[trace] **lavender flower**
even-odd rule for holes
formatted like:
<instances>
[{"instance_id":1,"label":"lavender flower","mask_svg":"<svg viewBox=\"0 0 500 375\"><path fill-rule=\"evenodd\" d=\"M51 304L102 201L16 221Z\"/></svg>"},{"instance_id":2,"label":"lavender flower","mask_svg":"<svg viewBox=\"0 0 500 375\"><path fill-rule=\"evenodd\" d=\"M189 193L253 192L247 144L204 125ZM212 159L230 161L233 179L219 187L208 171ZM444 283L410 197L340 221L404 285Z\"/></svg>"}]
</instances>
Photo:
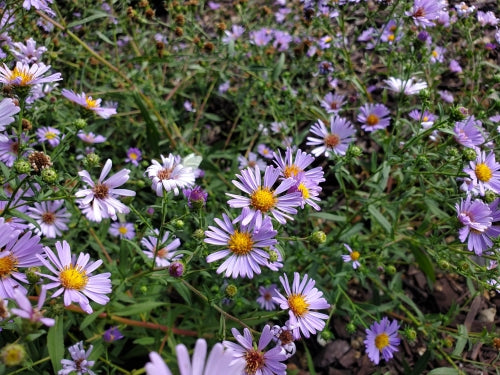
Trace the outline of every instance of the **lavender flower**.
<instances>
[{"instance_id":1,"label":"lavender flower","mask_svg":"<svg viewBox=\"0 0 500 375\"><path fill-rule=\"evenodd\" d=\"M83 92L78 94L71 90L63 89L61 92L62 95L71 101L95 113L102 118L107 119L113 115L117 113L116 108L110 107L101 107L101 98L94 99Z\"/></svg>"},{"instance_id":2,"label":"lavender flower","mask_svg":"<svg viewBox=\"0 0 500 375\"><path fill-rule=\"evenodd\" d=\"M259 144L257 147L257 152L263 157L267 159L272 159L273 157L273 152L269 147L264 144Z\"/></svg>"},{"instance_id":3,"label":"lavender flower","mask_svg":"<svg viewBox=\"0 0 500 375\"><path fill-rule=\"evenodd\" d=\"M148 176L152 181L152 187L158 196L162 196L164 189L166 192L173 191L175 195L179 195L179 188L185 188L190 187L194 184L195 178L193 168L189 167L186 167L182 164L180 156L170 154L166 159L162 154L161 156L162 164L155 160L152 160L152 164L147 168L146 172Z\"/></svg>"},{"instance_id":4,"label":"lavender flower","mask_svg":"<svg viewBox=\"0 0 500 375\"><path fill-rule=\"evenodd\" d=\"M262 286L259 287L259 294L260 294L256 301L258 302L261 308L270 311L275 310L277 305L275 301L274 302L273 297L277 297L276 288L276 284L270 284L270 285L266 287Z\"/></svg>"},{"instance_id":5,"label":"lavender flower","mask_svg":"<svg viewBox=\"0 0 500 375\"><path fill-rule=\"evenodd\" d=\"M205 233L205 242L210 244L224 247L223 249L215 252L207 256L207 262L210 263L228 257L217 269L217 273L221 273L225 272L225 276L236 278L239 276L253 278L254 273L261 274L260 266L267 266L269 257L267 248L276 244L277 240L274 238L278 232L273 229L272 223L270 218L266 216L262 222L255 219L246 225L242 224L237 230L227 215L223 213L223 220L215 219L216 224L221 228L210 225Z\"/></svg>"},{"instance_id":6,"label":"lavender flower","mask_svg":"<svg viewBox=\"0 0 500 375\"><path fill-rule=\"evenodd\" d=\"M284 326L276 325L272 327L271 331L273 335L273 341L275 341L278 346L282 348L287 358L292 357L296 352L296 346L294 340L293 333L293 329L289 325L289 321L287 321Z\"/></svg>"},{"instance_id":7,"label":"lavender flower","mask_svg":"<svg viewBox=\"0 0 500 375\"><path fill-rule=\"evenodd\" d=\"M48 238L55 238L62 235L62 232L68 230L67 224L70 220L71 215L64 206L64 200L56 200L54 201L46 201L38 203L34 202L33 207L28 208L30 215L38 224L39 228L33 224L29 223L29 228L34 230L36 234L42 235Z\"/></svg>"},{"instance_id":8,"label":"lavender flower","mask_svg":"<svg viewBox=\"0 0 500 375\"><path fill-rule=\"evenodd\" d=\"M36 130L36 132L38 139L39 142L46 142L53 148L59 145L60 141L59 136L60 132L59 130L52 127L42 127Z\"/></svg>"},{"instance_id":9,"label":"lavender flower","mask_svg":"<svg viewBox=\"0 0 500 375\"><path fill-rule=\"evenodd\" d=\"M315 281L306 274L302 280L298 272L295 272L292 286L291 287L286 274L279 278L285 290L286 297L278 291L278 296L273 299L278 303L283 310L289 310L290 325L293 330L293 335L295 339L300 339L301 333L308 339L310 335L322 330L325 326L324 320L328 319L328 315L313 311L319 309L326 309L330 307L323 295L323 293L314 287Z\"/></svg>"},{"instance_id":10,"label":"lavender flower","mask_svg":"<svg viewBox=\"0 0 500 375\"><path fill-rule=\"evenodd\" d=\"M13 54L17 61L19 61L25 64L30 64L37 63L42 57L43 53L47 51L47 48L43 46L36 49L36 42L33 38L29 38L26 42L26 45L20 42L12 43L10 51Z\"/></svg>"},{"instance_id":11,"label":"lavender flower","mask_svg":"<svg viewBox=\"0 0 500 375\"><path fill-rule=\"evenodd\" d=\"M344 104L345 104L345 95L333 94L329 92L325 96L321 102L321 106L328 112L326 113L333 113L335 114L339 112Z\"/></svg>"},{"instance_id":12,"label":"lavender flower","mask_svg":"<svg viewBox=\"0 0 500 375\"><path fill-rule=\"evenodd\" d=\"M63 369L58 371L58 375L68 375L74 372L78 375L85 375L83 374L96 375L90 368L94 365L95 361L89 361L88 359L93 348L91 344L86 352L84 349L82 340L76 344L68 348L68 352L69 350L72 360L62 359L61 362Z\"/></svg>"},{"instance_id":13,"label":"lavender flower","mask_svg":"<svg viewBox=\"0 0 500 375\"><path fill-rule=\"evenodd\" d=\"M249 152L248 154L248 158L242 155L239 155L238 158L239 166L237 167L241 170L244 169L248 167L253 168L257 165L258 165L261 170L265 169L267 165L262 159L258 158L257 154L253 153L254 152Z\"/></svg>"},{"instance_id":14,"label":"lavender flower","mask_svg":"<svg viewBox=\"0 0 500 375\"><path fill-rule=\"evenodd\" d=\"M237 25L233 25L232 24L231 31L227 30L225 31L225 35L222 39L223 44L228 44L235 41L242 36L245 30L245 28L241 26Z\"/></svg>"},{"instance_id":15,"label":"lavender flower","mask_svg":"<svg viewBox=\"0 0 500 375\"><path fill-rule=\"evenodd\" d=\"M352 262L352 265L353 269L356 269L361 265L359 261L360 253L357 251L353 251L349 245L348 244L344 244L345 248L348 250L349 254L347 255L342 255L343 261L346 263Z\"/></svg>"},{"instance_id":16,"label":"lavender flower","mask_svg":"<svg viewBox=\"0 0 500 375\"><path fill-rule=\"evenodd\" d=\"M135 236L135 230L134 225L133 223L125 222L126 223L118 222L114 222L110 225L109 232L112 236L119 237L122 239L126 239L130 240L134 238Z\"/></svg>"},{"instance_id":17,"label":"lavender flower","mask_svg":"<svg viewBox=\"0 0 500 375\"><path fill-rule=\"evenodd\" d=\"M470 162L470 167L464 169L463 171L468 174L472 182L471 188L477 188L481 196L484 196L486 190L491 190L497 194L500 194L500 163L496 162L495 155L493 151L486 155L485 151L481 151L478 155L476 160Z\"/></svg>"},{"instance_id":18,"label":"lavender flower","mask_svg":"<svg viewBox=\"0 0 500 375\"><path fill-rule=\"evenodd\" d=\"M236 374L242 374L262 375L267 374L282 375L286 375L286 366L283 362L287 358L284 352L280 346L276 346L269 350L265 350L266 346L270 343L273 338L271 331L270 326L266 325L263 330L261 336L257 345L254 344L252 335L248 329L244 327L244 332L242 336L237 329L233 328L232 333L238 343L234 343L229 341L224 341L223 344L227 349L229 353L236 361L245 363L244 371Z\"/></svg>"},{"instance_id":19,"label":"lavender flower","mask_svg":"<svg viewBox=\"0 0 500 375\"><path fill-rule=\"evenodd\" d=\"M0 131L5 131L5 126L10 124L15 121L14 115L18 113L20 109L13 101L11 98L4 98L0 103Z\"/></svg>"},{"instance_id":20,"label":"lavender flower","mask_svg":"<svg viewBox=\"0 0 500 375\"><path fill-rule=\"evenodd\" d=\"M414 95L418 93L423 89L427 88L427 83L420 81L415 81L414 77L407 80L402 80L398 78L390 77L388 79L383 81L388 85L386 87L392 91L399 93L403 93L406 95Z\"/></svg>"},{"instance_id":21,"label":"lavender flower","mask_svg":"<svg viewBox=\"0 0 500 375\"><path fill-rule=\"evenodd\" d=\"M208 194L199 186L196 186L192 189L184 189L183 192L184 196L187 198L188 202L188 206L191 208L195 207L196 208L201 208L205 206Z\"/></svg>"},{"instance_id":22,"label":"lavender flower","mask_svg":"<svg viewBox=\"0 0 500 375\"><path fill-rule=\"evenodd\" d=\"M91 275L103 262L99 260L89 263L90 259L90 254L80 253L77 259L71 255L71 250L69 244L65 241L61 242L57 241L55 245L57 252L57 256L47 245L44 249L47 259L39 254L36 255L39 260L54 275L40 274L44 277L52 281L44 287L48 289L59 288L52 296L53 299L64 293L64 305L67 306L76 301L87 314L91 314L93 310L89 302L89 298L101 305L106 305L109 301L109 297L105 295L112 292L110 274L109 272L96 275Z\"/></svg>"},{"instance_id":23,"label":"lavender flower","mask_svg":"<svg viewBox=\"0 0 500 375\"><path fill-rule=\"evenodd\" d=\"M79 131L77 134L78 138L79 138L84 142L90 144L101 143L105 142L107 138L101 135L95 135L93 132L85 133L83 131Z\"/></svg>"},{"instance_id":24,"label":"lavender flower","mask_svg":"<svg viewBox=\"0 0 500 375\"><path fill-rule=\"evenodd\" d=\"M10 70L4 63L0 70L0 83L17 87L30 87L36 84L43 83L48 83L62 80L61 73L55 73L48 76L42 76L52 67L42 64L36 64L30 65L18 61L14 69Z\"/></svg>"},{"instance_id":25,"label":"lavender flower","mask_svg":"<svg viewBox=\"0 0 500 375\"><path fill-rule=\"evenodd\" d=\"M127 156L124 162L131 163L136 166L138 166L140 161L142 160L142 152L137 148L129 148L127 152Z\"/></svg>"},{"instance_id":26,"label":"lavender flower","mask_svg":"<svg viewBox=\"0 0 500 375\"><path fill-rule=\"evenodd\" d=\"M378 365L380 361L380 355L381 353L386 362L387 361L392 358L394 352L398 351L397 347L400 343L398 336L399 323L395 320L391 322L386 316L379 322L374 322L370 328L366 329L366 340L364 341L369 358L376 365Z\"/></svg>"},{"instance_id":27,"label":"lavender flower","mask_svg":"<svg viewBox=\"0 0 500 375\"><path fill-rule=\"evenodd\" d=\"M19 308L12 308L11 313L20 317L28 320L33 323L37 323L39 322L49 327L55 325L55 320L51 318L47 318L43 316L42 307L45 301L46 297L46 289L42 287L38 302L37 307L34 308L28 298L21 290L17 289L14 290L14 299Z\"/></svg>"},{"instance_id":28,"label":"lavender flower","mask_svg":"<svg viewBox=\"0 0 500 375\"><path fill-rule=\"evenodd\" d=\"M129 208L119 201L116 197L123 196L135 196L136 192L126 189L119 189L117 188L129 180L129 169L123 169L112 176L106 179L112 167L112 162L109 158L105 164L97 182L94 182L86 170L81 171L78 173L82 179L82 181L90 187L78 190L75 194L80 207L90 221L101 222L103 218L111 218L116 221L117 213L126 214L130 212Z\"/></svg>"},{"instance_id":29,"label":"lavender flower","mask_svg":"<svg viewBox=\"0 0 500 375\"><path fill-rule=\"evenodd\" d=\"M51 10L48 4L49 3L53 3L53 0L24 0L23 2L23 6L26 10L30 10L32 6L36 9L44 12L52 16L56 16L55 15L54 11Z\"/></svg>"},{"instance_id":30,"label":"lavender flower","mask_svg":"<svg viewBox=\"0 0 500 375\"><path fill-rule=\"evenodd\" d=\"M319 119L311 128L311 132L318 137L307 137L307 146L316 146L311 152L317 157L323 154L328 157L332 154L341 155L345 155L348 148L349 144L355 140L354 134L357 132L349 121L341 117L335 115L330 117L330 129L328 130L324 123Z\"/></svg>"},{"instance_id":31,"label":"lavender flower","mask_svg":"<svg viewBox=\"0 0 500 375\"><path fill-rule=\"evenodd\" d=\"M123 335L118 328L119 327L114 326L107 329L103 334L103 339L106 343L110 343L121 339L124 337Z\"/></svg>"},{"instance_id":32,"label":"lavender flower","mask_svg":"<svg viewBox=\"0 0 500 375\"><path fill-rule=\"evenodd\" d=\"M485 142L484 131L481 120L476 120L472 114L472 116L468 116L465 120L457 122L455 124L454 130L456 142L466 147L471 148L475 148L479 146Z\"/></svg>"},{"instance_id":33,"label":"lavender flower","mask_svg":"<svg viewBox=\"0 0 500 375\"><path fill-rule=\"evenodd\" d=\"M178 238L173 239L170 243L167 244L170 234L169 230L164 233L160 243L158 243L159 231L157 228L153 232L154 235L145 237L140 241L142 245L148 249L142 252L147 255L147 257L151 259L155 259L155 264L159 267L166 267L170 265L172 261L181 259L184 254L177 254L173 251L179 247L181 243Z\"/></svg>"},{"instance_id":34,"label":"lavender flower","mask_svg":"<svg viewBox=\"0 0 500 375\"><path fill-rule=\"evenodd\" d=\"M360 108L360 112L357 117L357 120L362 124L361 128L367 132L371 132L379 129L383 129L390 125L390 112L386 106L382 104L377 104L367 103Z\"/></svg>"},{"instance_id":35,"label":"lavender flower","mask_svg":"<svg viewBox=\"0 0 500 375\"><path fill-rule=\"evenodd\" d=\"M435 22L439 16L441 11L445 8L445 4L440 0L415 0L412 10L406 13L406 15L412 17L414 21L415 25L425 28L435 26Z\"/></svg>"}]
</instances>

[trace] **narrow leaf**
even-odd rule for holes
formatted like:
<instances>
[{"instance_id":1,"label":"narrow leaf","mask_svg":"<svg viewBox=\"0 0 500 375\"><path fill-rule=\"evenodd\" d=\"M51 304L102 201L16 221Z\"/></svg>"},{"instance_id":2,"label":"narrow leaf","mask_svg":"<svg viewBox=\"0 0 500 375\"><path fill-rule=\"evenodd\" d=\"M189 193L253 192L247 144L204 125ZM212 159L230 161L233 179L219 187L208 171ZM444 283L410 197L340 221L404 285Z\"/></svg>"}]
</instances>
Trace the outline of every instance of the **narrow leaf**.
<instances>
[{"instance_id":1,"label":"narrow leaf","mask_svg":"<svg viewBox=\"0 0 500 375\"><path fill-rule=\"evenodd\" d=\"M387 233L391 233L391 225L389 222L375 206L371 205L368 205L368 210L372 216L372 217Z\"/></svg>"},{"instance_id":2,"label":"narrow leaf","mask_svg":"<svg viewBox=\"0 0 500 375\"><path fill-rule=\"evenodd\" d=\"M135 305L129 306L128 306L121 311L114 312L115 315L120 316L129 316L142 313L148 312L160 306L166 305L164 304L166 303L162 302L148 301L150 302L141 302Z\"/></svg>"},{"instance_id":3,"label":"narrow leaf","mask_svg":"<svg viewBox=\"0 0 500 375\"><path fill-rule=\"evenodd\" d=\"M64 325L62 316L57 316L55 320L54 326L50 327L47 336L47 347L48 351L53 367L54 373L58 373L58 371L62 368L61 361L63 358L65 350L64 343Z\"/></svg>"},{"instance_id":4,"label":"narrow leaf","mask_svg":"<svg viewBox=\"0 0 500 375\"><path fill-rule=\"evenodd\" d=\"M453 368L443 367L439 367L441 368L436 368L427 373L429 374L427 375L459 375L459 371L457 369Z\"/></svg>"}]
</instances>

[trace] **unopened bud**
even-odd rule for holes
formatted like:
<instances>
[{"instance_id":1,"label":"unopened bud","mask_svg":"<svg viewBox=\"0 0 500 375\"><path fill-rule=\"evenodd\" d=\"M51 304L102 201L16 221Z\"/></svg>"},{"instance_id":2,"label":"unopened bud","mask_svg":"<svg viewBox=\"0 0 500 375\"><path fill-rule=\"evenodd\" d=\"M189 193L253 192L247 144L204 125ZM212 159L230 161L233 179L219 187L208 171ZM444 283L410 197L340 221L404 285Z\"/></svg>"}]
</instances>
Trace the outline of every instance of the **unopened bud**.
<instances>
[{"instance_id":1,"label":"unopened bud","mask_svg":"<svg viewBox=\"0 0 500 375\"><path fill-rule=\"evenodd\" d=\"M321 231L316 231L312 233L310 237L311 241L316 244L321 244L325 242L327 238L325 232Z\"/></svg>"},{"instance_id":2,"label":"unopened bud","mask_svg":"<svg viewBox=\"0 0 500 375\"><path fill-rule=\"evenodd\" d=\"M2 349L0 353L0 357L3 363L7 366L15 366L20 364L24 360L26 353L24 348L21 344L11 343L13 344L8 344Z\"/></svg>"}]
</instances>

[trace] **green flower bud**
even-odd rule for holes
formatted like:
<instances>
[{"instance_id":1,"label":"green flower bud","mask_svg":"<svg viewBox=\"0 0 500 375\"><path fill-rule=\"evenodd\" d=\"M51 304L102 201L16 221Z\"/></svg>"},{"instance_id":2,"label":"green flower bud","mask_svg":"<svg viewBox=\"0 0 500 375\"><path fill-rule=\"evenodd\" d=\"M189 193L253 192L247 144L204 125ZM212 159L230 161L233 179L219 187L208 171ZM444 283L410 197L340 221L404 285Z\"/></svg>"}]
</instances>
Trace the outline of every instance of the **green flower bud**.
<instances>
[{"instance_id":1,"label":"green flower bud","mask_svg":"<svg viewBox=\"0 0 500 375\"><path fill-rule=\"evenodd\" d=\"M87 121L81 118L74 121L73 124L78 130L84 129L87 125Z\"/></svg>"},{"instance_id":2,"label":"green flower bud","mask_svg":"<svg viewBox=\"0 0 500 375\"><path fill-rule=\"evenodd\" d=\"M415 341L417 337L417 333L414 328L410 327L406 327L403 332L403 335L411 342Z\"/></svg>"},{"instance_id":3,"label":"green flower bud","mask_svg":"<svg viewBox=\"0 0 500 375\"><path fill-rule=\"evenodd\" d=\"M357 329L355 324L351 322L350 322L346 325L346 329L347 333L352 334L356 332L356 328Z\"/></svg>"},{"instance_id":4,"label":"green flower bud","mask_svg":"<svg viewBox=\"0 0 500 375\"><path fill-rule=\"evenodd\" d=\"M428 163L428 159L427 156L423 155L418 155L416 159L417 166L418 165L424 165Z\"/></svg>"},{"instance_id":5,"label":"green flower bud","mask_svg":"<svg viewBox=\"0 0 500 375\"><path fill-rule=\"evenodd\" d=\"M145 187L145 185L146 185L144 180L138 180L137 179L136 184L138 187L138 188L142 188L141 189Z\"/></svg>"},{"instance_id":6,"label":"green flower bud","mask_svg":"<svg viewBox=\"0 0 500 375\"><path fill-rule=\"evenodd\" d=\"M93 153L89 153L83 160L83 164L86 168L90 168L99 166L100 162L100 158L97 154Z\"/></svg>"},{"instance_id":7,"label":"green flower bud","mask_svg":"<svg viewBox=\"0 0 500 375\"><path fill-rule=\"evenodd\" d=\"M229 284L225 289L225 293L228 297L232 298L236 295L238 291L237 287L233 284Z\"/></svg>"},{"instance_id":8,"label":"green flower bud","mask_svg":"<svg viewBox=\"0 0 500 375\"><path fill-rule=\"evenodd\" d=\"M389 265L385 267L385 270L388 275L394 275L397 271L396 267L393 265Z\"/></svg>"},{"instance_id":9,"label":"green flower bud","mask_svg":"<svg viewBox=\"0 0 500 375\"><path fill-rule=\"evenodd\" d=\"M15 366L21 364L25 357L26 353L24 348L21 344L11 343L2 348L0 353L0 357L3 363L7 366Z\"/></svg>"},{"instance_id":10,"label":"green flower bud","mask_svg":"<svg viewBox=\"0 0 500 375\"><path fill-rule=\"evenodd\" d=\"M275 250L270 250L272 249L268 250L269 256L269 262L273 263L274 262L278 261L279 257L277 251Z\"/></svg>"},{"instance_id":11,"label":"green flower bud","mask_svg":"<svg viewBox=\"0 0 500 375\"><path fill-rule=\"evenodd\" d=\"M457 148L455 147L453 147L449 146L446 151L447 151L448 154L453 157L457 157L459 156L459 152Z\"/></svg>"},{"instance_id":12,"label":"green flower bud","mask_svg":"<svg viewBox=\"0 0 500 375\"><path fill-rule=\"evenodd\" d=\"M31 284L35 284L40 280L40 276L37 273L41 271L42 270L38 267L31 267L26 271L26 275L29 283Z\"/></svg>"},{"instance_id":13,"label":"green flower bud","mask_svg":"<svg viewBox=\"0 0 500 375\"><path fill-rule=\"evenodd\" d=\"M148 291L148 287L146 285L142 285L140 288L141 293L146 294Z\"/></svg>"},{"instance_id":14,"label":"green flower bud","mask_svg":"<svg viewBox=\"0 0 500 375\"><path fill-rule=\"evenodd\" d=\"M449 262L443 259L439 259L438 261L438 265L441 269L446 270L450 268L450 266Z\"/></svg>"},{"instance_id":15,"label":"green flower bud","mask_svg":"<svg viewBox=\"0 0 500 375\"><path fill-rule=\"evenodd\" d=\"M314 231L310 236L310 240L315 244L322 244L326 241L327 237L325 233L322 231Z\"/></svg>"},{"instance_id":16,"label":"green flower bud","mask_svg":"<svg viewBox=\"0 0 500 375\"><path fill-rule=\"evenodd\" d=\"M469 268L469 263L465 261L464 261L460 263L459 268L463 271L467 271Z\"/></svg>"},{"instance_id":17,"label":"green flower bud","mask_svg":"<svg viewBox=\"0 0 500 375\"><path fill-rule=\"evenodd\" d=\"M355 145L351 145L348 150L347 152L347 156L352 158L356 158L361 156L363 153L362 149L359 147Z\"/></svg>"},{"instance_id":18,"label":"green flower bud","mask_svg":"<svg viewBox=\"0 0 500 375\"><path fill-rule=\"evenodd\" d=\"M46 168L42 169L41 174L42 180L47 183L49 184L53 184L57 182L58 178L58 174L57 173L53 168L49 167L50 168Z\"/></svg>"},{"instance_id":19,"label":"green flower bud","mask_svg":"<svg viewBox=\"0 0 500 375\"><path fill-rule=\"evenodd\" d=\"M31 170L31 167L30 162L24 159L19 159L14 162L14 168L17 173L22 174L29 174Z\"/></svg>"},{"instance_id":20,"label":"green flower bud","mask_svg":"<svg viewBox=\"0 0 500 375\"><path fill-rule=\"evenodd\" d=\"M179 219L177 220L175 220L174 223L173 223L176 228L180 229L184 227L184 221Z\"/></svg>"},{"instance_id":21,"label":"green flower bud","mask_svg":"<svg viewBox=\"0 0 500 375\"><path fill-rule=\"evenodd\" d=\"M203 229L199 228L200 229L196 229L193 234L193 237L198 239L201 240L205 238L205 234Z\"/></svg>"},{"instance_id":22,"label":"green flower bud","mask_svg":"<svg viewBox=\"0 0 500 375\"><path fill-rule=\"evenodd\" d=\"M333 333L329 330L328 329L324 329L320 334L321 338L326 341L330 340L334 337Z\"/></svg>"},{"instance_id":23,"label":"green flower bud","mask_svg":"<svg viewBox=\"0 0 500 375\"><path fill-rule=\"evenodd\" d=\"M485 202L489 204L490 203L491 203L498 197L496 193L490 190L487 190L485 193L484 198Z\"/></svg>"},{"instance_id":24,"label":"green flower bud","mask_svg":"<svg viewBox=\"0 0 500 375\"><path fill-rule=\"evenodd\" d=\"M476 160L477 156L477 154L475 150L470 148L467 148L463 150L463 155L467 161L472 161Z\"/></svg>"}]
</instances>

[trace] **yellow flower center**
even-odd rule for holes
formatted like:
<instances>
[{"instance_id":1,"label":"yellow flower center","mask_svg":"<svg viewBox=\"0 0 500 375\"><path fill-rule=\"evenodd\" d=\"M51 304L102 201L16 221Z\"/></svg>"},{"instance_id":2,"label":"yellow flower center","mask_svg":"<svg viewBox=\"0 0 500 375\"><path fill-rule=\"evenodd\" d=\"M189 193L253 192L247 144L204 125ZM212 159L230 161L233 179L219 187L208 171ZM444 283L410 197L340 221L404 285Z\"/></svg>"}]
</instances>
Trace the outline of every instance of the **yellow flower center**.
<instances>
[{"instance_id":1,"label":"yellow flower center","mask_svg":"<svg viewBox=\"0 0 500 375\"><path fill-rule=\"evenodd\" d=\"M86 107L90 109L98 107L97 101L93 99L91 98L93 97L86 96L85 100L86 102Z\"/></svg>"},{"instance_id":2,"label":"yellow flower center","mask_svg":"<svg viewBox=\"0 0 500 375\"><path fill-rule=\"evenodd\" d=\"M126 227L124 226L120 226L118 230L120 234L125 235L128 231Z\"/></svg>"},{"instance_id":3,"label":"yellow flower center","mask_svg":"<svg viewBox=\"0 0 500 375\"><path fill-rule=\"evenodd\" d=\"M285 167L284 172L284 176L287 178L297 176L300 172L304 171L294 164Z\"/></svg>"},{"instance_id":4,"label":"yellow flower center","mask_svg":"<svg viewBox=\"0 0 500 375\"><path fill-rule=\"evenodd\" d=\"M12 81L20 79L20 80L16 85L22 86L26 86L30 84L34 77L34 75L30 73L29 73L28 69L23 70L23 69L19 70L17 66L16 66L10 75L9 80L13 80Z\"/></svg>"},{"instance_id":5,"label":"yellow flower center","mask_svg":"<svg viewBox=\"0 0 500 375\"><path fill-rule=\"evenodd\" d=\"M375 345L380 351L389 345L389 336L387 335L388 334L384 332L376 336L375 341Z\"/></svg>"},{"instance_id":6,"label":"yellow flower center","mask_svg":"<svg viewBox=\"0 0 500 375\"><path fill-rule=\"evenodd\" d=\"M67 289L81 290L85 287L88 281L88 277L85 271L79 266L76 267L72 265L68 265L62 270L59 275L59 279L63 287Z\"/></svg>"},{"instance_id":7,"label":"yellow flower center","mask_svg":"<svg viewBox=\"0 0 500 375\"><path fill-rule=\"evenodd\" d=\"M247 352L244 357L246 361L245 374L248 375L252 375L256 374L257 370L261 369L264 366L265 362L264 353L255 349L252 349L248 351Z\"/></svg>"},{"instance_id":8,"label":"yellow flower center","mask_svg":"<svg viewBox=\"0 0 500 375\"><path fill-rule=\"evenodd\" d=\"M253 208L262 212L262 213L266 213L276 205L277 199L273 196L273 192L267 188L259 188L255 191L254 191L250 198L250 204Z\"/></svg>"},{"instance_id":9,"label":"yellow flower center","mask_svg":"<svg viewBox=\"0 0 500 375\"><path fill-rule=\"evenodd\" d=\"M300 294L293 294L288 297L288 304L290 308L295 315L299 317L302 317L306 312L307 314L309 305L305 300L304 296Z\"/></svg>"},{"instance_id":10,"label":"yellow flower center","mask_svg":"<svg viewBox=\"0 0 500 375\"><path fill-rule=\"evenodd\" d=\"M393 42L395 38L394 34L390 34L388 37L388 40L392 42L392 40Z\"/></svg>"},{"instance_id":11,"label":"yellow flower center","mask_svg":"<svg viewBox=\"0 0 500 375\"><path fill-rule=\"evenodd\" d=\"M379 117L376 115L372 113L373 114L368 115L366 121L367 125L372 126L374 126L378 124L379 122Z\"/></svg>"},{"instance_id":12,"label":"yellow flower center","mask_svg":"<svg viewBox=\"0 0 500 375\"><path fill-rule=\"evenodd\" d=\"M357 251L352 251L350 254L350 259L351 257L352 261L357 261L359 259L360 255L361 254Z\"/></svg>"},{"instance_id":13,"label":"yellow flower center","mask_svg":"<svg viewBox=\"0 0 500 375\"><path fill-rule=\"evenodd\" d=\"M475 172L477 177L480 181L487 182L491 179L493 174L491 169L484 163L481 163L476 165Z\"/></svg>"},{"instance_id":14,"label":"yellow flower center","mask_svg":"<svg viewBox=\"0 0 500 375\"><path fill-rule=\"evenodd\" d=\"M435 50L432 51L432 55L434 58L438 57L439 53L438 55L438 52Z\"/></svg>"},{"instance_id":15,"label":"yellow flower center","mask_svg":"<svg viewBox=\"0 0 500 375\"><path fill-rule=\"evenodd\" d=\"M16 258L11 254L8 255L2 258L0 258L0 276L1 278L5 278L9 277L12 272L17 271L16 267L18 262Z\"/></svg>"},{"instance_id":16,"label":"yellow flower center","mask_svg":"<svg viewBox=\"0 0 500 375\"><path fill-rule=\"evenodd\" d=\"M425 122L429 121L429 118L426 116L425 115L422 119L423 122Z\"/></svg>"},{"instance_id":17,"label":"yellow flower center","mask_svg":"<svg viewBox=\"0 0 500 375\"><path fill-rule=\"evenodd\" d=\"M138 156L136 153L132 152L129 154L129 158L133 160L137 160Z\"/></svg>"},{"instance_id":18,"label":"yellow flower center","mask_svg":"<svg viewBox=\"0 0 500 375\"><path fill-rule=\"evenodd\" d=\"M300 183L298 187L298 189L302 194L303 199L308 199L310 196L308 188L302 183Z\"/></svg>"},{"instance_id":19,"label":"yellow flower center","mask_svg":"<svg viewBox=\"0 0 500 375\"><path fill-rule=\"evenodd\" d=\"M231 236L228 242L229 249L234 253L238 255L245 255L251 252L254 244L252 237L249 232L240 232L236 229Z\"/></svg>"},{"instance_id":20,"label":"yellow flower center","mask_svg":"<svg viewBox=\"0 0 500 375\"><path fill-rule=\"evenodd\" d=\"M49 140L55 139L58 136L53 132L49 131L45 133L45 138Z\"/></svg>"}]
</instances>

